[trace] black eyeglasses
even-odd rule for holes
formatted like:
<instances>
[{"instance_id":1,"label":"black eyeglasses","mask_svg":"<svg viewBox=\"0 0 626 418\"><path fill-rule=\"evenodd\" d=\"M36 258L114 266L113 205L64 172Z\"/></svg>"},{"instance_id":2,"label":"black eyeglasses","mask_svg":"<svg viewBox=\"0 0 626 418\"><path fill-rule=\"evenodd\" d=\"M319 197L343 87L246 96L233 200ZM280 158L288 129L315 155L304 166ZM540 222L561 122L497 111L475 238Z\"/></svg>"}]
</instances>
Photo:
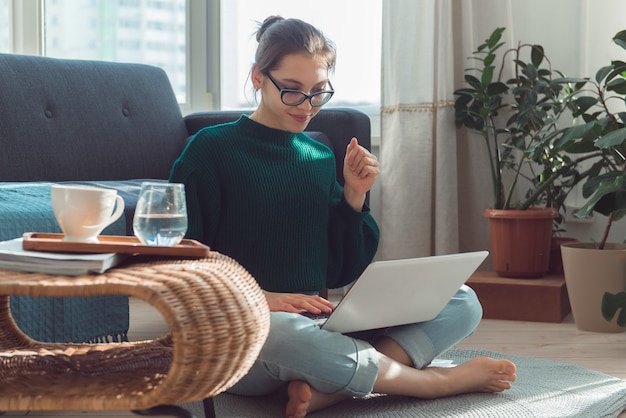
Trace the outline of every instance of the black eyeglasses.
<instances>
[{"instance_id":1,"label":"black eyeglasses","mask_svg":"<svg viewBox=\"0 0 626 418\"><path fill-rule=\"evenodd\" d=\"M298 106L306 100L308 99L312 107L317 107L322 106L330 100L334 93L332 85L329 80L328 83L330 90L324 90L309 94L303 92L298 90L281 88L268 72L263 73L269 78L279 91L282 103L289 106Z\"/></svg>"}]
</instances>

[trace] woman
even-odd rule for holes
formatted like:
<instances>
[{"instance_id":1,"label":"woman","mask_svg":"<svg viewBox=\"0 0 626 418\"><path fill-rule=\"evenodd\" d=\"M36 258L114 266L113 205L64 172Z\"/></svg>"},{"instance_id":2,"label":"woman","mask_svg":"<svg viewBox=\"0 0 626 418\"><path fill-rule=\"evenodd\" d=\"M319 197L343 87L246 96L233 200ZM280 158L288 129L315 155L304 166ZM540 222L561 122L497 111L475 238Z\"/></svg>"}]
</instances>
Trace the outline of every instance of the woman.
<instances>
[{"instance_id":1,"label":"woman","mask_svg":"<svg viewBox=\"0 0 626 418\"><path fill-rule=\"evenodd\" d=\"M337 184L333 152L302 133L309 122L332 96L333 88L329 78L335 63L335 48L316 28L302 21L272 16L263 22L257 33L258 47L251 73L252 85L263 94L255 112L232 123L203 129L194 138L173 166L170 181L184 183L186 187L189 221L188 237L202 241L214 249L232 257L249 270L265 293L271 312L269 336L255 364L247 375L231 389L231 393L254 396L269 394L287 385L286 417L301 417L352 396L364 396L373 392L433 398L474 391L498 392L510 388L515 376L515 366L507 360L477 358L450 369L426 367L435 357L472 333L483 313L472 289L463 287L438 317L429 322L366 332L348 336L322 330L310 319L299 313L332 312L333 304L318 295L320 289L341 287L355 280L375 256L380 232L365 203L365 197L380 172L378 160L353 138L348 146L344 163L345 186Z\"/></svg>"}]
</instances>

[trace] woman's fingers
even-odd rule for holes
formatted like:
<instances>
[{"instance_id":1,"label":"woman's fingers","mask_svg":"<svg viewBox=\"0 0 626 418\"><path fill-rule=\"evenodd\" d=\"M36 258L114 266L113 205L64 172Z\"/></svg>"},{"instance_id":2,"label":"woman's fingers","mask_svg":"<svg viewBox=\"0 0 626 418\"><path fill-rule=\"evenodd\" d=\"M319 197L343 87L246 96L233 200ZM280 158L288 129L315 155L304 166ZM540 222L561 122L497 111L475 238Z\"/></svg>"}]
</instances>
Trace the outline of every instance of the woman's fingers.
<instances>
[{"instance_id":1,"label":"woman's fingers","mask_svg":"<svg viewBox=\"0 0 626 418\"><path fill-rule=\"evenodd\" d=\"M358 144L358 140L356 138L352 138L347 148L345 163L353 174L359 177L366 177L372 175L378 175L379 171L379 163L376 157L363 147Z\"/></svg>"},{"instance_id":2,"label":"woman's fingers","mask_svg":"<svg viewBox=\"0 0 626 418\"><path fill-rule=\"evenodd\" d=\"M304 311L313 313L330 312L334 309L334 305L329 301L317 295L308 295L293 293L284 293L264 292L271 311L280 311L298 313Z\"/></svg>"}]
</instances>

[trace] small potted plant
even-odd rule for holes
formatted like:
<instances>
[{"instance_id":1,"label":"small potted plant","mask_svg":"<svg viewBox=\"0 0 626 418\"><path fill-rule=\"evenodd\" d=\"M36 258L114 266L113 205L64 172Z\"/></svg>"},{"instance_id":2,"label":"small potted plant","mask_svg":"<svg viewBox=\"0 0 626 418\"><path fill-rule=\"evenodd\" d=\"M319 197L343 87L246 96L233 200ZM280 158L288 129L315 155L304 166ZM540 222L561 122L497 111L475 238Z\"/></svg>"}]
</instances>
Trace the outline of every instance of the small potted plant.
<instances>
[{"instance_id":1,"label":"small potted plant","mask_svg":"<svg viewBox=\"0 0 626 418\"><path fill-rule=\"evenodd\" d=\"M626 216L626 62L614 59L610 64L598 70L594 79L588 79L586 85L574 102L574 117L580 117L583 123L566 128L553 138L553 143L569 144L573 148L580 144L593 143L596 159L591 167L583 188L583 197L589 199L575 215L583 217L595 212L605 215L607 220L603 235L599 241L562 245L563 261L568 292L576 325L580 329L593 331L620 332L626 323L626 296L623 292L626 285L626 244L607 242L612 223ZM612 40L626 51L626 30L616 34ZM620 307L618 321L609 323L605 319L614 319Z\"/></svg>"},{"instance_id":2,"label":"small potted plant","mask_svg":"<svg viewBox=\"0 0 626 418\"><path fill-rule=\"evenodd\" d=\"M514 48L506 49L499 58L497 53L504 44L501 40L505 28L496 28L470 58L479 64L466 69L465 80L468 86L455 91L455 119L457 127L466 127L471 135L482 139L489 157L493 200L484 215L490 219L491 248L494 271L504 277L542 277L548 268L553 222L562 220L560 210L568 193L586 175L578 170L579 164L590 156L582 155L572 160L562 144L545 148L546 139L557 135L559 119L571 109L571 103L583 83L571 83L558 71L553 69L541 45L520 44ZM527 192L516 200L516 189L526 186ZM512 71L513 77L503 79L507 69ZM534 226L540 227L540 233L532 230ZM502 227L510 230L501 232Z\"/></svg>"}]
</instances>

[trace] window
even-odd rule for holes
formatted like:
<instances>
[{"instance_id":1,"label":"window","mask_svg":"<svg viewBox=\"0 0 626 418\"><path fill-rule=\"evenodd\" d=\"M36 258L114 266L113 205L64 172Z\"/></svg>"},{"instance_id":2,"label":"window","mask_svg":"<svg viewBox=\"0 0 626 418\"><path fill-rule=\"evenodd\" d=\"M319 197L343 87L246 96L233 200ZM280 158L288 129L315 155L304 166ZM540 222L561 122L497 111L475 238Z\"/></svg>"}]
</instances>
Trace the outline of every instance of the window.
<instances>
[{"instance_id":1,"label":"window","mask_svg":"<svg viewBox=\"0 0 626 418\"><path fill-rule=\"evenodd\" d=\"M183 103L187 101L186 36L186 0L163 0L159 1L145 0L65 0L61 2L44 0L44 55L52 57L129 62L138 62L159 66L166 71L179 102Z\"/></svg>"},{"instance_id":2,"label":"window","mask_svg":"<svg viewBox=\"0 0 626 418\"><path fill-rule=\"evenodd\" d=\"M338 50L337 67L332 79L336 94L327 106L347 106L359 108L372 116L374 133L380 100L380 56L382 0L320 0L306 3L289 0L0 0L0 49L16 53L39 54L53 57L146 63L162 67L167 72L184 114L211 109L237 109L257 106L247 78L257 44L253 37L258 22L273 14L300 18L317 26L335 42Z\"/></svg>"},{"instance_id":3,"label":"window","mask_svg":"<svg viewBox=\"0 0 626 418\"><path fill-rule=\"evenodd\" d=\"M254 35L260 22L270 15L280 15L286 18L299 18L316 26L335 43L337 50L337 63L335 72L331 77L336 92L331 101L325 106L337 106L358 107L370 114L377 114L380 102L380 61L382 13L382 0L319 0L312 2L299 2L291 0L229 0L221 2L221 107L230 109L255 106L254 98L249 80L249 74L257 44Z\"/></svg>"},{"instance_id":4,"label":"window","mask_svg":"<svg viewBox=\"0 0 626 418\"><path fill-rule=\"evenodd\" d=\"M10 37L9 14L9 0L0 0L0 53L5 53L10 51Z\"/></svg>"}]
</instances>

